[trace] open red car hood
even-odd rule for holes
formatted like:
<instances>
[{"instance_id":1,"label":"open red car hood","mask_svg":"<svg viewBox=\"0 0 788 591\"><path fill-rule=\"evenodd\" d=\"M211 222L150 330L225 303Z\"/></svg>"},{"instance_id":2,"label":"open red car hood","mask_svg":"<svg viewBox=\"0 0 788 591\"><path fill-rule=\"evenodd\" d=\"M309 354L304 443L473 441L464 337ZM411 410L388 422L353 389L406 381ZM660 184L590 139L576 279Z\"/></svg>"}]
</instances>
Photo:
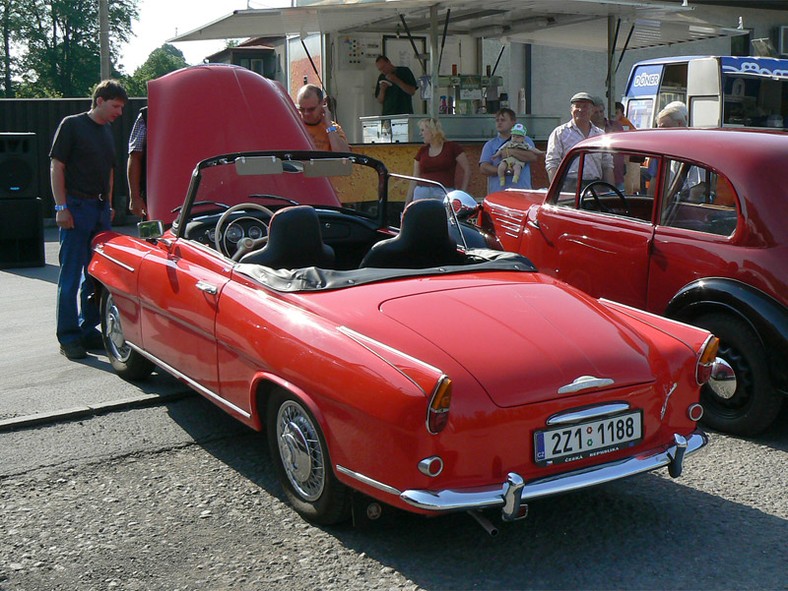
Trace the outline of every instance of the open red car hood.
<instances>
[{"instance_id":1,"label":"open red car hood","mask_svg":"<svg viewBox=\"0 0 788 591\"><path fill-rule=\"evenodd\" d=\"M382 302L381 311L387 316L417 332L454 358L476 378L497 405L507 407L532 403L556 397L558 389L583 376L613 379L610 389L652 382L654 378L647 361L651 348L649 343L595 301L551 284L505 285L489 284L464 289L435 291L400 297ZM513 366L522 370L512 373Z\"/></svg>"},{"instance_id":2,"label":"open red car hood","mask_svg":"<svg viewBox=\"0 0 788 591\"><path fill-rule=\"evenodd\" d=\"M177 214L172 210L183 204L194 168L202 160L222 154L259 150L314 150L313 144L292 101L281 84L267 79L245 68L222 64L206 64L178 70L148 83L148 100L147 205L149 217L171 223ZM313 179L303 192L296 183L285 195L304 204L325 205L340 205L327 179ZM277 193L261 185L256 193Z\"/></svg>"}]
</instances>

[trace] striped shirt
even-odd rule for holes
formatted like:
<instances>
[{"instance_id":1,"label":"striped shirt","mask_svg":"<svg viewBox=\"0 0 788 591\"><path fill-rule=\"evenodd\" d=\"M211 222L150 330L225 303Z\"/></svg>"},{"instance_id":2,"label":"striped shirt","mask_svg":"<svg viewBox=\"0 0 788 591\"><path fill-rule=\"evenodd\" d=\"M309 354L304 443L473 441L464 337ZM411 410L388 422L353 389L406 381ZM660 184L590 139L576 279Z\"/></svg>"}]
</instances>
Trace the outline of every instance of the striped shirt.
<instances>
[{"instance_id":1,"label":"striped shirt","mask_svg":"<svg viewBox=\"0 0 788 591\"><path fill-rule=\"evenodd\" d=\"M587 137L577 126L573 119L566 123L555 128L549 137L545 161L545 166L548 171L557 170L563 158L577 143L586 138L604 134L603 130L591 124L590 132ZM586 155L583 171L583 179L603 179L603 169L613 169L613 161L611 153L591 153ZM568 172L568 176L577 176L577 168L580 160L574 160Z\"/></svg>"}]
</instances>

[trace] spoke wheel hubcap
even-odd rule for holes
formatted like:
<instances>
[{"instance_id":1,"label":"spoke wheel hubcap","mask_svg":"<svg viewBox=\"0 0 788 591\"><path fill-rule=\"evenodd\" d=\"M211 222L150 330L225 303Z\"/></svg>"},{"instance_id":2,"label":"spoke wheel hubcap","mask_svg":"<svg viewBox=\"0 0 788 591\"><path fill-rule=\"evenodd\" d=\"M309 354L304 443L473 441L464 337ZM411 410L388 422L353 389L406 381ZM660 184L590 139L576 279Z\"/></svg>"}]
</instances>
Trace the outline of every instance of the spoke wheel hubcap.
<instances>
[{"instance_id":1,"label":"spoke wheel hubcap","mask_svg":"<svg viewBox=\"0 0 788 591\"><path fill-rule=\"evenodd\" d=\"M131 349L126 343L121 324L119 311L114 303L114 299L110 296L107 303L105 322L107 335L112 355L119 360L123 362L127 361L131 353Z\"/></svg>"},{"instance_id":2,"label":"spoke wheel hubcap","mask_svg":"<svg viewBox=\"0 0 788 591\"><path fill-rule=\"evenodd\" d=\"M277 438L280 457L286 474L290 483L298 494L307 501L316 501L321 495L325 485L325 457L316 427L301 406L294 402L288 400L280 407L277 417Z\"/></svg>"}]
</instances>

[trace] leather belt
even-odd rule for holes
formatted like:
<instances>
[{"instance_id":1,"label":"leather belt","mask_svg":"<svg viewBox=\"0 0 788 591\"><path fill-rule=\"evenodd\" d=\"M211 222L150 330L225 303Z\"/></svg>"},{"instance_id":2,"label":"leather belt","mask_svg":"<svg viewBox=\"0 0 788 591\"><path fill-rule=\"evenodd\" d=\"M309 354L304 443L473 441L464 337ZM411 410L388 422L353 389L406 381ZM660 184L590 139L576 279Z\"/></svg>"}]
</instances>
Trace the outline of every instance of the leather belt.
<instances>
[{"instance_id":1,"label":"leather belt","mask_svg":"<svg viewBox=\"0 0 788 591\"><path fill-rule=\"evenodd\" d=\"M74 197L81 199L88 200L104 200L104 193L94 194L90 194L75 190L69 190L68 193Z\"/></svg>"}]
</instances>

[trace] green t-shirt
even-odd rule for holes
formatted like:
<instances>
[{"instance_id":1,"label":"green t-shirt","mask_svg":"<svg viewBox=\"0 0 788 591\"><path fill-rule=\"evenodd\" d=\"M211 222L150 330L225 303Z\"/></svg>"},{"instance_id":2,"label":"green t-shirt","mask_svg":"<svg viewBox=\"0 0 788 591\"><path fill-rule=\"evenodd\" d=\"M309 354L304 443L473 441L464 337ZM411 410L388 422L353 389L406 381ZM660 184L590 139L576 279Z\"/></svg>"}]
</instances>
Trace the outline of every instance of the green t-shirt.
<instances>
[{"instance_id":1,"label":"green t-shirt","mask_svg":"<svg viewBox=\"0 0 788 591\"><path fill-rule=\"evenodd\" d=\"M413 114L412 96L404 91L398 85L392 85L386 91L383 104L382 115ZM402 66L395 67L394 74L406 84L416 87L417 85L414 75L409 68ZM375 97L377 97L380 91L380 81L385 79L385 75L381 73L378 78L375 91Z\"/></svg>"}]
</instances>

